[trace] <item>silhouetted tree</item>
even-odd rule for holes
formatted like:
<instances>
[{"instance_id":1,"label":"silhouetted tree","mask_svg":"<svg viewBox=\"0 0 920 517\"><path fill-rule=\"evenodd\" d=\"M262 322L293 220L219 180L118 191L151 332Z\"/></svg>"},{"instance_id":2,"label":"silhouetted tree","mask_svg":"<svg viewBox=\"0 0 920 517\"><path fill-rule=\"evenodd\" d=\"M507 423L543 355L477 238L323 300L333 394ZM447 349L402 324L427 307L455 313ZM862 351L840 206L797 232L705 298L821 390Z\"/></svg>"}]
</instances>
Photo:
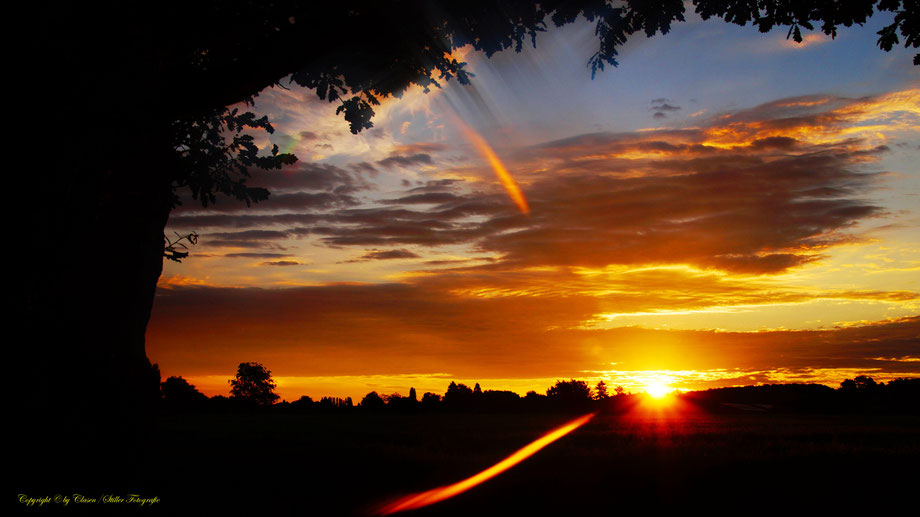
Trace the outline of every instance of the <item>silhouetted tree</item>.
<instances>
[{"instance_id":1,"label":"silhouetted tree","mask_svg":"<svg viewBox=\"0 0 920 517\"><path fill-rule=\"evenodd\" d=\"M547 396L532 390L526 393L523 399L523 406L530 411L536 411L544 409L547 403Z\"/></svg>"},{"instance_id":2,"label":"silhouetted tree","mask_svg":"<svg viewBox=\"0 0 920 517\"><path fill-rule=\"evenodd\" d=\"M855 379L847 379L841 382L840 390L844 392L853 392L868 393L873 392L880 387L873 378L865 375L855 376Z\"/></svg>"},{"instance_id":3,"label":"silhouetted tree","mask_svg":"<svg viewBox=\"0 0 920 517\"><path fill-rule=\"evenodd\" d=\"M235 379L228 381L231 386L231 397L253 402L260 405L272 405L279 397L274 391L276 384L271 377L271 372L265 368L262 364L253 362L240 363Z\"/></svg>"},{"instance_id":4,"label":"silhouetted tree","mask_svg":"<svg viewBox=\"0 0 920 517\"><path fill-rule=\"evenodd\" d=\"M427 392L423 394L421 401L421 405L423 410L427 411L435 409L440 405L441 401L441 396L437 394L431 392Z\"/></svg>"},{"instance_id":5,"label":"silhouetted tree","mask_svg":"<svg viewBox=\"0 0 920 517\"><path fill-rule=\"evenodd\" d=\"M876 390L878 388L878 384L876 382L872 377L862 375L854 378L854 382L857 390L869 392Z\"/></svg>"},{"instance_id":6,"label":"silhouetted tree","mask_svg":"<svg viewBox=\"0 0 920 517\"><path fill-rule=\"evenodd\" d=\"M386 402L387 408L396 411L401 411L406 412L416 410L418 407L418 401L410 397L404 397L398 393L394 393L390 395L384 395L383 398Z\"/></svg>"},{"instance_id":7,"label":"silhouetted tree","mask_svg":"<svg viewBox=\"0 0 920 517\"><path fill-rule=\"evenodd\" d=\"M365 395L360 403L360 407L367 410L381 410L386 407L386 403L382 397L375 391L372 391Z\"/></svg>"},{"instance_id":8,"label":"silhouetted tree","mask_svg":"<svg viewBox=\"0 0 920 517\"><path fill-rule=\"evenodd\" d=\"M920 378L897 378L888 382L885 387L885 394L893 409L899 411L916 413L920 413Z\"/></svg>"},{"instance_id":9,"label":"silhouetted tree","mask_svg":"<svg viewBox=\"0 0 920 517\"><path fill-rule=\"evenodd\" d=\"M413 402L417 402L418 400L416 391L414 387L410 387L409 395L408 398Z\"/></svg>"},{"instance_id":10,"label":"silhouetted tree","mask_svg":"<svg viewBox=\"0 0 920 517\"><path fill-rule=\"evenodd\" d=\"M473 392L469 387L462 383L458 384L452 381L448 387L443 398L443 402L447 408L455 410L466 410L471 408L473 403Z\"/></svg>"},{"instance_id":11,"label":"silhouetted tree","mask_svg":"<svg viewBox=\"0 0 920 517\"><path fill-rule=\"evenodd\" d=\"M298 410L308 410L313 408L314 402L311 397L304 395L297 400L291 403L291 408Z\"/></svg>"},{"instance_id":12,"label":"silhouetted tree","mask_svg":"<svg viewBox=\"0 0 920 517\"><path fill-rule=\"evenodd\" d=\"M568 381L557 380L556 384L547 390L546 397L558 407L573 408L583 407L592 401L591 390L585 381L572 379Z\"/></svg>"},{"instance_id":13,"label":"silhouetted tree","mask_svg":"<svg viewBox=\"0 0 920 517\"><path fill-rule=\"evenodd\" d=\"M503 390L486 390L481 394L478 404L483 410L490 411L500 411L504 412L513 411L521 408L521 398L518 394L511 391Z\"/></svg>"}]
</instances>

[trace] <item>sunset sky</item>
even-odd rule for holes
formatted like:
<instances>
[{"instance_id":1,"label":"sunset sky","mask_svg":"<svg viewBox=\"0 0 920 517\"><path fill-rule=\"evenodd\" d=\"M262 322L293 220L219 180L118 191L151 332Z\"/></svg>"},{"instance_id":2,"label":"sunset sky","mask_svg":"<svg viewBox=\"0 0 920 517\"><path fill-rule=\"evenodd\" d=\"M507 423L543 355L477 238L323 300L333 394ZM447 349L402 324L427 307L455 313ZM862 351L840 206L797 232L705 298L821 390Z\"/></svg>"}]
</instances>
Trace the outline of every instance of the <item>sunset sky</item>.
<instances>
[{"instance_id":1,"label":"sunset sky","mask_svg":"<svg viewBox=\"0 0 920 517\"><path fill-rule=\"evenodd\" d=\"M465 48L455 52L475 75L469 87L450 81L427 93L415 89L376 108L374 128L353 136L333 105L293 85L265 90L253 110L269 117L277 132L255 134L260 144L296 154L301 161L280 171L256 172L249 184L269 188L271 199L250 208L226 198L206 210L189 198L171 216L167 234L197 232L201 239L184 262L166 263L147 335L147 354L165 376L181 375L208 395L226 394L239 362L259 361L273 372L281 398L349 396L359 400L366 392L444 391L451 379L495 389L542 392L557 379L603 380L636 392L653 380L683 389L779 382L819 382L836 386L842 379L865 373L879 380L920 375L920 68L910 64L915 50L879 51L875 33L889 18L878 14L867 26L842 29L835 40L813 32L801 45L785 40L786 28L767 33L690 16L664 37L637 36L622 49L618 67L592 76L586 64L597 44L592 24L580 23L542 33L535 48L487 57ZM496 163L508 170L522 197L496 175Z\"/></svg>"}]
</instances>

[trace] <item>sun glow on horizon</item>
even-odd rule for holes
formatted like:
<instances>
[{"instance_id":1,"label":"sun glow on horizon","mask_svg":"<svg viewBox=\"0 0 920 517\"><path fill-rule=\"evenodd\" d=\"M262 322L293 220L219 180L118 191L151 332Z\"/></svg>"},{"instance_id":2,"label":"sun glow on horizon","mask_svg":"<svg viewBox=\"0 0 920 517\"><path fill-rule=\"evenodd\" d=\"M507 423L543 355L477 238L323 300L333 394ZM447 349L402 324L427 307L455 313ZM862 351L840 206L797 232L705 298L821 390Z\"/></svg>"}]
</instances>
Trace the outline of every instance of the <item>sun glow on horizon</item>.
<instances>
[{"instance_id":1,"label":"sun glow on horizon","mask_svg":"<svg viewBox=\"0 0 920 517\"><path fill-rule=\"evenodd\" d=\"M673 392L674 388L670 387L663 383L659 382L653 382L645 386L646 393L650 396L655 399L662 399Z\"/></svg>"}]
</instances>

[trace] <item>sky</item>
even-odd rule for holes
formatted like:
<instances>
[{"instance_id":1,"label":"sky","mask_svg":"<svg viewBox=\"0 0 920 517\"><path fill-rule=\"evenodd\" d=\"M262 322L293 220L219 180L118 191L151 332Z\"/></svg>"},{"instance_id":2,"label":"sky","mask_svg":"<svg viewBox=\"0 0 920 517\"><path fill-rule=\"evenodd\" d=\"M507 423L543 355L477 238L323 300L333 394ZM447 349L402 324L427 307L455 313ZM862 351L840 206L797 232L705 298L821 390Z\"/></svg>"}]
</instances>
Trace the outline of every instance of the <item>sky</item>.
<instances>
[{"instance_id":1,"label":"sky","mask_svg":"<svg viewBox=\"0 0 920 517\"><path fill-rule=\"evenodd\" d=\"M880 380L920 375L920 67L911 66L912 52L899 47L888 53L877 49L875 33L887 18L879 15L864 27L842 28L835 40L818 33L806 34L803 45L787 40L784 28L768 33L691 16L666 36L636 37L622 48L618 65L592 77L587 62L597 42L588 22L548 30L519 54L509 50L489 58L466 47L455 52L475 75L468 87L449 80L427 93L414 89L377 107L373 128L353 136L333 105L294 85L263 90L252 110L268 116L276 132L254 134L259 144L297 154L299 162L280 171L255 171L249 185L269 188L272 197L250 208L226 198L206 210L188 196L171 216L166 235L198 233L201 237L183 263L166 262L147 333L147 354L165 376L181 375L208 395L226 394L239 362L260 362L272 371L282 398L349 396L358 400L366 393L444 392L451 379L492 389L542 392L558 379L602 380L634 392L653 382L683 389L784 382L818 382L831 385L863 373Z\"/></svg>"}]
</instances>

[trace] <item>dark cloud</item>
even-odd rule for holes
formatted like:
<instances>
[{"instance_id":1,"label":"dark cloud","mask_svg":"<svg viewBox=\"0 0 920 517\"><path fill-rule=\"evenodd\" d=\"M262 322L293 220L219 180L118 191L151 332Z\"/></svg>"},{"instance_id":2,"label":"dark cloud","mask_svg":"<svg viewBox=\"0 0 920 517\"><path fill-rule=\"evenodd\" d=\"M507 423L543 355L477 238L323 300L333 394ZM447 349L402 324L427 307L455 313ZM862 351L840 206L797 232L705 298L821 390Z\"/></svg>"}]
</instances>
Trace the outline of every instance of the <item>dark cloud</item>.
<instances>
[{"instance_id":1,"label":"dark cloud","mask_svg":"<svg viewBox=\"0 0 920 517\"><path fill-rule=\"evenodd\" d=\"M251 228L280 225L295 225L299 226L316 224L323 219L319 214L303 213L267 214L255 214L244 212L243 213L227 214L175 215L170 217L169 224L170 228L200 229L205 228Z\"/></svg>"},{"instance_id":2,"label":"dark cloud","mask_svg":"<svg viewBox=\"0 0 920 517\"><path fill-rule=\"evenodd\" d=\"M487 262L495 262L496 260L494 257L484 256L479 257L447 259L441 259L424 261L423 264L428 265L458 265L468 263L484 261Z\"/></svg>"},{"instance_id":3,"label":"dark cloud","mask_svg":"<svg viewBox=\"0 0 920 517\"><path fill-rule=\"evenodd\" d=\"M359 191L373 189L374 185L359 174L353 171L349 171L333 165L304 162L298 162L279 171L256 171L248 183L252 186L262 187L274 191L280 190L291 191L335 192L341 194L354 193Z\"/></svg>"},{"instance_id":4,"label":"dark cloud","mask_svg":"<svg viewBox=\"0 0 920 517\"><path fill-rule=\"evenodd\" d=\"M206 236L215 239L231 239L239 241L252 241L271 240L287 238L288 232L284 231L268 230L249 230L240 232L223 232L207 234Z\"/></svg>"},{"instance_id":5,"label":"dark cloud","mask_svg":"<svg viewBox=\"0 0 920 517\"><path fill-rule=\"evenodd\" d=\"M875 186L878 175L857 170L861 152L844 147L777 157L775 151L795 147L795 142L783 138L763 139L741 151L722 150L701 156L683 149L684 154L674 154L679 145L659 139L629 143L629 149L666 153L654 164L659 175L634 177L596 174L570 174L539 177L524 189L532 210L530 218L519 215L504 195L421 193L385 201L397 205L435 203L430 210L368 209L338 211L325 220L332 224L313 230L328 245L414 245L434 246L468 243L503 256L505 262L528 265L566 265L597 266L648 262L687 263L747 273L767 273L780 271L818 259L820 253L808 251L848 240L845 230L859 220L881 214L880 208L858 198ZM583 141L577 141L578 153L588 152ZM605 147L613 142L623 148L621 138L599 144ZM486 217L473 223L466 219L474 215ZM558 156L563 149L556 144L551 151ZM771 152L769 160L753 151Z\"/></svg>"},{"instance_id":6,"label":"dark cloud","mask_svg":"<svg viewBox=\"0 0 920 517\"><path fill-rule=\"evenodd\" d=\"M295 234L292 230L249 230L240 232L219 232L201 235L199 242L211 246L256 248L267 248L279 250L284 250L285 248L276 242L277 241L288 239Z\"/></svg>"},{"instance_id":7,"label":"dark cloud","mask_svg":"<svg viewBox=\"0 0 920 517\"><path fill-rule=\"evenodd\" d=\"M379 171L371 164L367 162L359 162L348 165L354 172L361 172L375 174Z\"/></svg>"},{"instance_id":8,"label":"dark cloud","mask_svg":"<svg viewBox=\"0 0 920 517\"><path fill-rule=\"evenodd\" d=\"M230 253L222 256L229 258L281 258L289 256L288 254L276 253Z\"/></svg>"},{"instance_id":9,"label":"dark cloud","mask_svg":"<svg viewBox=\"0 0 920 517\"><path fill-rule=\"evenodd\" d=\"M650 102L651 106L650 110L654 112L653 117L659 119L667 118L667 114L681 110L681 107L670 103L669 99L663 98L657 98L659 99L654 99Z\"/></svg>"},{"instance_id":10,"label":"dark cloud","mask_svg":"<svg viewBox=\"0 0 920 517\"><path fill-rule=\"evenodd\" d=\"M816 259L814 254L796 253L847 239L841 232L860 219L881 213L878 207L855 198L814 198L814 189L829 189L841 192L867 192L877 175L849 171L847 158L828 154L823 156L793 156L769 162L754 160L707 160L704 166L694 165L692 160L679 160L673 165L691 173L664 177L619 178L604 176L583 176L547 179L533 184L527 193L533 214L526 226L515 232L488 235L479 243L484 249L505 254L506 260L529 264L564 264L598 266L607 264L651 262L688 263L743 272L775 272Z\"/></svg>"},{"instance_id":11,"label":"dark cloud","mask_svg":"<svg viewBox=\"0 0 920 517\"><path fill-rule=\"evenodd\" d=\"M755 150L774 149L791 149L797 144L797 140L794 138L782 136L775 136L754 140L750 145L750 147Z\"/></svg>"},{"instance_id":12,"label":"dark cloud","mask_svg":"<svg viewBox=\"0 0 920 517\"><path fill-rule=\"evenodd\" d=\"M389 199L380 201L385 204L443 204L465 199L460 196L454 194L443 192L428 192L430 193L414 194L394 199Z\"/></svg>"},{"instance_id":13,"label":"dark cloud","mask_svg":"<svg viewBox=\"0 0 920 517\"><path fill-rule=\"evenodd\" d=\"M171 224L185 223L181 218L191 215L214 215L220 213L280 211L281 210L296 210L302 212L356 206L359 202L355 194L362 191L373 189L374 185L359 174L330 165L299 163L279 171L253 171L253 177L247 182L248 186L268 189L270 193L268 199L250 206L230 198L219 197L216 203L205 208L187 192L182 193L180 197L181 205L174 209L171 215Z\"/></svg>"},{"instance_id":14,"label":"dark cloud","mask_svg":"<svg viewBox=\"0 0 920 517\"><path fill-rule=\"evenodd\" d=\"M471 196L435 206L429 210L411 210L400 208L378 208L343 210L329 215L325 220L331 224L312 228L313 233L320 236L323 243L333 246L383 246L415 244L429 246L435 246L473 242L502 226L502 218L490 219L487 226L463 220L471 216L505 214L513 220L521 220L523 216L507 203L504 196L499 194Z\"/></svg>"},{"instance_id":15,"label":"dark cloud","mask_svg":"<svg viewBox=\"0 0 920 517\"><path fill-rule=\"evenodd\" d=\"M439 192L448 191L460 186L464 183L463 180L455 179L440 179L438 180L430 180L423 182L418 182L418 186L414 187L409 191L410 193L425 192ZM409 186L410 182L406 182L403 186Z\"/></svg>"},{"instance_id":16,"label":"dark cloud","mask_svg":"<svg viewBox=\"0 0 920 517\"><path fill-rule=\"evenodd\" d=\"M424 261L423 264L428 265L457 265L472 262L477 259L470 259L464 258L462 259L444 259L432 260Z\"/></svg>"},{"instance_id":17,"label":"dark cloud","mask_svg":"<svg viewBox=\"0 0 920 517\"><path fill-rule=\"evenodd\" d=\"M259 265L263 266L292 266L301 265L301 263L296 261L286 260L281 260L277 261L270 261L264 262Z\"/></svg>"},{"instance_id":18,"label":"dark cloud","mask_svg":"<svg viewBox=\"0 0 920 517\"><path fill-rule=\"evenodd\" d=\"M378 260L405 259L419 258L419 255L406 249L396 249L392 250L370 250L363 255L355 259L346 262L360 262Z\"/></svg>"},{"instance_id":19,"label":"dark cloud","mask_svg":"<svg viewBox=\"0 0 920 517\"><path fill-rule=\"evenodd\" d=\"M406 155L392 155L382 160L375 162L379 165L386 168L391 168L395 166L406 168L408 168L420 165L429 165L433 163L433 161L430 155L425 153L416 153L418 154Z\"/></svg>"},{"instance_id":20,"label":"dark cloud","mask_svg":"<svg viewBox=\"0 0 920 517\"><path fill-rule=\"evenodd\" d=\"M244 204L227 200L208 207L208 214L227 213L239 213L277 211L291 211L306 212L356 206L360 203L358 199L348 193L328 192L294 192L270 194L268 199L252 205L248 207ZM174 216L182 216L192 212L200 212L200 209L178 209L174 211Z\"/></svg>"}]
</instances>

